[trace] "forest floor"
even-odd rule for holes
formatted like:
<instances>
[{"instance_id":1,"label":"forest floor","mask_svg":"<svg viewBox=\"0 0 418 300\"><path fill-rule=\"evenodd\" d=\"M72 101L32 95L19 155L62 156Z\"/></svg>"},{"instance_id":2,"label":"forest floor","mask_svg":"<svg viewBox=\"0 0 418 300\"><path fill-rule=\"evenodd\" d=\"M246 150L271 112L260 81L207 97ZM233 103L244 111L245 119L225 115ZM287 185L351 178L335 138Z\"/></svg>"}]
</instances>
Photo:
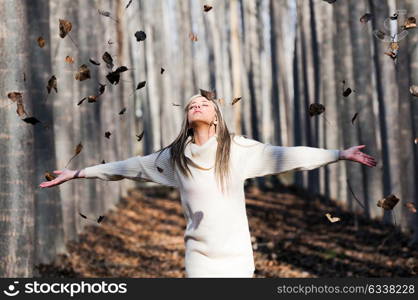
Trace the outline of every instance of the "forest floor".
<instances>
[{"instance_id":1,"label":"forest floor","mask_svg":"<svg viewBox=\"0 0 418 300\"><path fill-rule=\"evenodd\" d=\"M418 277L418 248L408 247L409 237L389 225L384 225L380 222L366 219L359 214L353 214L342 208L333 201L321 196L313 196L305 191L291 187L282 187L278 190L269 189L261 191L257 187L246 188L246 204L253 244L256 269L254 277L382 277ZM39 277L143 277L151 278L162 277L180 278L185 276L183 235L186 223L182 212L178 190L162 187L150 187L130 190L128 196L122 199L115 210L110 211L100 224L86 227L78 242L72 242L68 244L69 255L59 255L52 264L35 266ZM342 219L332 224L325 216L327 212Z\"/></svg>"}]
</instances>

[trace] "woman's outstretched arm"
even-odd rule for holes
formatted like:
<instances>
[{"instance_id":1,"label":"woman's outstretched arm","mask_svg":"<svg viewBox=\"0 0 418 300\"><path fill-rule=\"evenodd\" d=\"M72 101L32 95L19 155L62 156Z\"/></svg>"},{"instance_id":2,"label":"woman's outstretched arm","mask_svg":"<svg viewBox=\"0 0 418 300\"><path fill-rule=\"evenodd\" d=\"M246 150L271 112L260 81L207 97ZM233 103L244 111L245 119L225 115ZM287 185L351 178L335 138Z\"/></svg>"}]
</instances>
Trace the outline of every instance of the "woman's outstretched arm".
<instances>
[{"instance_id":1,"label":"woman's outstretched arm","mask_svg":"<svg viewBox=\"0 0 418 300\"><path fill-rule=\"evenodd\" d=\"M319 148L304 146L287 147L283 146L276 146L269 144L265 144L252 139L242 137L239 139L245 146L240 148L244 153L242 157L246 159L243 165L243 175L245 179L290 171L307 170L311 170L343 159L356 161L369 166L375 166L376 162L373 157L359 151L359 149L365 146L355 146L345 150Z\"/></svg>"},{"instance_id":2,"label":"woman's outstretched arm","mask_svg":"<svg viewBox=\"0 0 418 300\"><path fill-rule=\"evenodd\" d=\"M44 182L40 184L40 187L49 187L60 184L69 180L79 178L88 178L95 179L95 178L108 181L117 181L125 178L140 181L142 180L155 182L160 184L174 187L178 187L177 178L176 180L174 169L171 164L169 149L165 149L158 158L159 151L153 153L145 156L137 156L129 158L125 160L95 165L79 170L70 170L66 169L54 171L54 173L59 174L59 176L53 180Z\"/></svg>"}]
</instances>

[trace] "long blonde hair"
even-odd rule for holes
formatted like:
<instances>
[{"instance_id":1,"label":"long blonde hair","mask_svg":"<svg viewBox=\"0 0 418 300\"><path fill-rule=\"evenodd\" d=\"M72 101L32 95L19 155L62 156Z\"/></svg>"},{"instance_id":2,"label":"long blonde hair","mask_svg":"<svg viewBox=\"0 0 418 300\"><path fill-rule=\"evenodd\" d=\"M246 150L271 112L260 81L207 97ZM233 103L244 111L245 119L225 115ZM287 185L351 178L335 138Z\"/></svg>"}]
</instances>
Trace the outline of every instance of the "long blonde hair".
<instances>
[{"instance_id":1,"label":"long blonde hair","mask_svg":"<svg viewBox=\"0 0 418 300\"><path fill-rule=\"evenodd\" d=\"M226 123L223 117L217 100L209 99L214 105L217 118L217 124L215 124L215 130L217 142L217 147L215 163L215 176L219 183L222 192L225 192L226 185L229 183L230 178L229 165L231 142L235 134L233 133L229 133ZM200 94L196 94L190 97L184 109L184 116L180 132L176 139L169 145L161 149L157 159L164 149L170 149L171 158L171 162L174 167L176 165L183 175L187 177L190 175L193 177L188 165L189 165L202 170L210 170L197 165L184 154L186 142L190 136L193 138L193 128L189 127L188 116L188 112L191 101L196 98L203 96Z\"/></svg>"}]
</instances>

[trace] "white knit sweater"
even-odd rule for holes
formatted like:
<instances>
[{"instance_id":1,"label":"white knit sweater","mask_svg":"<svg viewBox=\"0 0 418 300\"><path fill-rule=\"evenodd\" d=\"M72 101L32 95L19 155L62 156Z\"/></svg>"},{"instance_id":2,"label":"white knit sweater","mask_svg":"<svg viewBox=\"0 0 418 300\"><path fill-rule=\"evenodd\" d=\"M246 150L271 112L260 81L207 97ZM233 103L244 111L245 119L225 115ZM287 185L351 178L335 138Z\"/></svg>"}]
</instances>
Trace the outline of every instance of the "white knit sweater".
<instances>
[{"instance_id":1,"label":"white knit sweater","mask_svg":"<svg viewBox=\"0 0 418 300\"><path fill-rule=\"evenodd\" d=\"M241 136L234 136L231 145L230 167L231 181L228 185L227 194L222 194L215 177L214 169L217 146L217 135L214 135L202 145L192 144L190 136L184 154L199 165L210 170L202 170L189 166L194 178L186 177L170 164L170 155L168 150L164 151L156 162L158 152L143 156L137 156L125 160L92 166L85 169L86 178L98 178L104 180L120 180L124 178L135 180L148 180L164 185L179 188L183 210L187 223L184 235L185 247L185 265L187 277L252 277L255 269L252 247L245 204L244 181L248 178L299 170L311 170L339 160L339 150L316 148L304 146L289 147L277 146L266 144Z\"/></svg>"}]
</instances>

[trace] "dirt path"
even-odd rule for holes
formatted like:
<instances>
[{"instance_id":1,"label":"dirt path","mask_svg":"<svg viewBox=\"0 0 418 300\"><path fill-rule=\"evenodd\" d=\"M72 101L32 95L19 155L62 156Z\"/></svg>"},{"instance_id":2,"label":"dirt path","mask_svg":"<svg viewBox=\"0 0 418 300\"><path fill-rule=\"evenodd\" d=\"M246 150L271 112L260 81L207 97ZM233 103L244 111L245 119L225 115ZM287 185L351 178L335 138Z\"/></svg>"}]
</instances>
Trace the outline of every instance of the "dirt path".
<instances>
[{"instance_id":1,"label":"dirt path","mask_svg":"<svg viewBox=\"0 0 418 300\"><path fill-rule=\"evenodd\" d=\"M407 247L408 237L394 230L393 226L385 226L378 222L368 220L343 210L332 202L322 197L314 197L304 192L290 187L276 191L261 191L254 187L246 191L247 199L247 210L253 243L256 268L255 277L417 277L418 249ZM184 256L183 233L186 223L181 209L179 195L176 190L162 187L131 190L128 196L120 202L116 211L110 212L99 226L88 226L78 243L69 243L69 256L59 256L52 265L41 265L37 267L41 277L184 277ZM331 223L324 215L328 212L341 218L340 222Z\"/></svg>"}]
</instances>

